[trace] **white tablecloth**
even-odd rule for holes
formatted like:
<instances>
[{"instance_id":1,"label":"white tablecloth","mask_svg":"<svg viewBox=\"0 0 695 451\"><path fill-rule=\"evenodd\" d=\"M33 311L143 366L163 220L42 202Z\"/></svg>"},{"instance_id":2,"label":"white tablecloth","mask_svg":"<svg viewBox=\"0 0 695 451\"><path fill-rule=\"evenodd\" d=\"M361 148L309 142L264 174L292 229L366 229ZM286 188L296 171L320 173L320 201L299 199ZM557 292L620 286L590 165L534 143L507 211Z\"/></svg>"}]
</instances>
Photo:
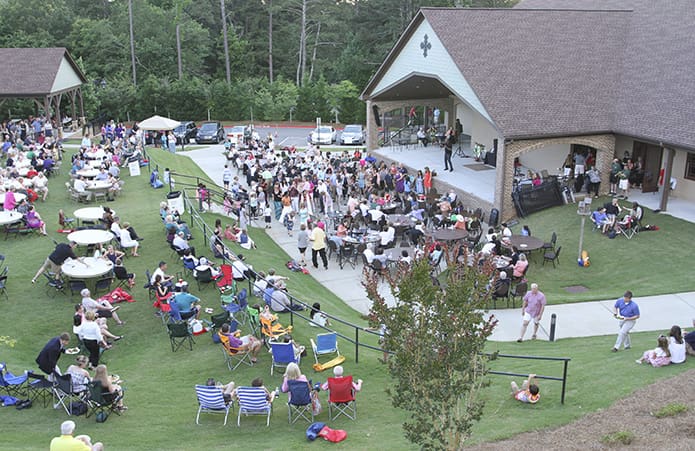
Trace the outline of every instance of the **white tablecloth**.
<instances>
[{"instance_id":1,"label":"white tablecloth","mask_svg":"<svg viewBox=\"0 0 695 451\"><path fill-rule=\"evenodd\" d=\"M13 211L0 211L0 225L6 225L15 223L21 220L23 214Z\"/></svg>"},{"instance_id":2,"label":"white tablecloth","mask_svg":"<svg viewBox=\"0 0 695 451\"><path fill-rule=\"evenodd\" d=\"M104 211L102 207L85 207L74 211L75 218L82 220L88 220L97 221L103 218ZM114 210L113 212L113 216L117 216Z\"/></svg>"},{"instance_id":3,"label":"white tablecloth","mask_svg":"<svg viewBox=\"0 0 695 451\"><path fill-rule=\"evenodd\" d=\"M68 259L62 266L62 272L69 277L79 279L88 279L98 277L108 273L112 270L113 264L108 260L102 258L86 257L82 261L78 260Z\"/></svg>"},{"instance_id":4,"label":"white tablecloth","mask_svg":"<svg viewBox=\"0 0 695 451\"><path fill-rule=\"evenodd\" d=\"M110 231L94 229L89 229L87 230L81 230L70 233L66 238L70 241L75 241L79 245L87 245L102 244L112 240L114 236Z\"/></svg>"}]
</instances>

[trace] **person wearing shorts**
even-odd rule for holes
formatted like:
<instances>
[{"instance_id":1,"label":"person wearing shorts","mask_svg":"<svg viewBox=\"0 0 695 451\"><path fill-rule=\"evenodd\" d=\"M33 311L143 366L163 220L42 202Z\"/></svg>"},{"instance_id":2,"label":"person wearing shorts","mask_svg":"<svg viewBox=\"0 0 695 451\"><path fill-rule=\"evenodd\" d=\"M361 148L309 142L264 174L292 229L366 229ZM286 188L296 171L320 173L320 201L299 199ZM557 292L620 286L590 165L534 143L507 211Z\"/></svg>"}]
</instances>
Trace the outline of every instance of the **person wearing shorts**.
<instances>
[{"instance_id":1,"label":"person wearing shorts","mask_svg":"<svg viewBox=\"0 0 695 451\"><path fill-rule=\"evenodd\" d=\"M57 244L54 250L46 259L44 263L40 268L32 279L32 283L36 283L37 278L45 271L48 269L50 272L55 274L55 277L59 277L61 273L61 269L62 265L68 258L77 259L77 257L74 252L74 248L77 246L77 242L72 241L69 243L61 243Z\"/></svg>"},{"instance_id":2,"label":"person wearing shorts","mask_svg":"<svg viewBox=\"0 0 695 451\"><path fill-rule=\"evenodd\" d=\"M299 263L303 266L306 266L305 253L307 248L309 244L309 237L306 224L301 224L300 229L297 236L297 244L299 253L301 258Z\"/></svg>"},{"instance_id":3,"label":"person wearing shorts","mask_svg":"<svg viewBox=\"0 0 695 451\"><path fill-rule=\"evenodd\" d=\"M531 290L527 292L523 299L522 312L522 324L520 336L517 342L521 343L522 342L528 326L533 319L534 325L534 329L532 339L537 339L537 333L546 303L546 299L543 293L538 288L538 284L534 283L531 286Z\"/></svg>"},{"instance_id":4,"label":"person wearing shorts","mask_svg":"<svg viewBox=\"0 0 695 451\"><path fill-rule=\"evenodd\" d=\"M524 403L530 403L535 404L540 399L539 388L535 383L536 374L529 374L528 379L523 381L523 383L520 389L514 380L511 383L511 392L514 399Z\"/></svg>"}]
</instances>

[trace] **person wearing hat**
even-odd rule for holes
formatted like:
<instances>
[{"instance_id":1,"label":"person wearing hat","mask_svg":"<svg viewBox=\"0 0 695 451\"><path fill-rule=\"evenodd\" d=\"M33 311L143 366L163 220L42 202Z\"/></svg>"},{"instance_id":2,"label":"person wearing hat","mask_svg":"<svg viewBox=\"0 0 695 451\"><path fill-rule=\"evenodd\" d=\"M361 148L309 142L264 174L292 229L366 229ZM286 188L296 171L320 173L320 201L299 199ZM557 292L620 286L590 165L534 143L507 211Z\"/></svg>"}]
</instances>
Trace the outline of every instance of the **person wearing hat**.
<instances>
[{"instance_id":1,"label":"person wearing hat","mask_svg":"<svg viewBox=\"0 0 695 451\"><path fill-rule=\"evenodd\" d=\"M271 296L270 308L276 313L284 313L289 312L292 310L296 311L303 310L303 306L299 304L292 304L287 294L285 283L282 281L278 281L275 285L275 289Z\"/></svg>"},{"instance_id":2,"label":"person wearing hat","mask_svg":"<svg viewBox=\"0 0 695 451\"><path fill-rule=\"evenodd\" d=\"M201 256L196 267L194 268L193 273L194 278L198 277L197 276L198 272L203 272L210 269L212 278L217 278L220 273L219 269L214 267L214 263L209 261L205 256Z\"/></svg>"},{"instance_id":3,"label":"person wearing hat","mask_svg":"<svg viewBox=\"0 0 695 451\"><path fill-rule=\"evenodd\" d=\"M640 316L639 306L632 300L633 293L629 290L624 293L623 297L618 299L614 305L614 317L620 320L619 325L619 332L614 347L610 350L617 353L621 345L623 345L625 350L630 349L631 343L629 332L636 325L636 321Z\"/></svg>"}]
</instances>

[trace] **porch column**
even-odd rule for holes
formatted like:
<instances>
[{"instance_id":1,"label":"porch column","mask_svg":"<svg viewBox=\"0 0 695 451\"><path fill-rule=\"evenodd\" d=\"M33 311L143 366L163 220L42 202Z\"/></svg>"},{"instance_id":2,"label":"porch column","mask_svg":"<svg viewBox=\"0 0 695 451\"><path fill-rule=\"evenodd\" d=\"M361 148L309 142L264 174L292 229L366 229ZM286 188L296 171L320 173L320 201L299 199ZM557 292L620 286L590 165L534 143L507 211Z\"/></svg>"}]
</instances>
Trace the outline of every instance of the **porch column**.
<instances>
[{"instance_id":1,"label":"porch column","mask_svg":"<svg viewBox=\"0 0 695 451\"><path fill-rule=\"evenodd\" d=\"M374 112L373 109L374 103L370 100L366 100L366 122L367 138L366 147L368 151L378 148L378 126L376 125Z\"/></svg>"},{"instance_id":2,"label":"porch column","mask_svg":"<svg viewBox=\"0 0 695 451\"><path fill-rule=\"evenodd\" d=\"M666 156L664 164L664 169L663 188L661 194L659 209L662 211L667 211L668 198L670 194L670 180L672 176L673 159L675 154L674 149L666 147L662 150L666 152Z\"/></svg>"}]
</instances>

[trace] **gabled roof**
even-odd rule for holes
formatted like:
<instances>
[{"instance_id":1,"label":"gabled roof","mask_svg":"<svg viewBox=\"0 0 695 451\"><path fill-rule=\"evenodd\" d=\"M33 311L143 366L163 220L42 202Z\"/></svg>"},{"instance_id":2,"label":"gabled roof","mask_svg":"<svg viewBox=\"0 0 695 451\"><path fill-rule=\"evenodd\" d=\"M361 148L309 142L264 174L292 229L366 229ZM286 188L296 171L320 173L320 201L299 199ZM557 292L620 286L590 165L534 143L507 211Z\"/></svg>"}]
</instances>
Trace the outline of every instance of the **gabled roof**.
<instances>
[{"instance_id":1,"label":"gabled roof","mask_svg":"<svg viewBox=\"0 0 695 451\"><path fill-rule=\"evenodd\" d=\"M649 0L525 0L515 9L422 8L362 93L367 98L399 51L420 23L426 20L433 29L505 138L524 138L613 132L687 148L695 148L695 45L695 10L689 0L672 0L666 4Z\"/></svg>"},{"instance_id":2,"label":"gabled roof","mask_svg":"<svg viewBox=\"0 0 695 451\"><path fill-rule=\"evenodd\" d=\"M72 78L85 84L87 80L65 48L0 48L0 97L38 97L53 93L56 78L61 71L67 69L72 71Z\"/></svg>"}]
</instances>

